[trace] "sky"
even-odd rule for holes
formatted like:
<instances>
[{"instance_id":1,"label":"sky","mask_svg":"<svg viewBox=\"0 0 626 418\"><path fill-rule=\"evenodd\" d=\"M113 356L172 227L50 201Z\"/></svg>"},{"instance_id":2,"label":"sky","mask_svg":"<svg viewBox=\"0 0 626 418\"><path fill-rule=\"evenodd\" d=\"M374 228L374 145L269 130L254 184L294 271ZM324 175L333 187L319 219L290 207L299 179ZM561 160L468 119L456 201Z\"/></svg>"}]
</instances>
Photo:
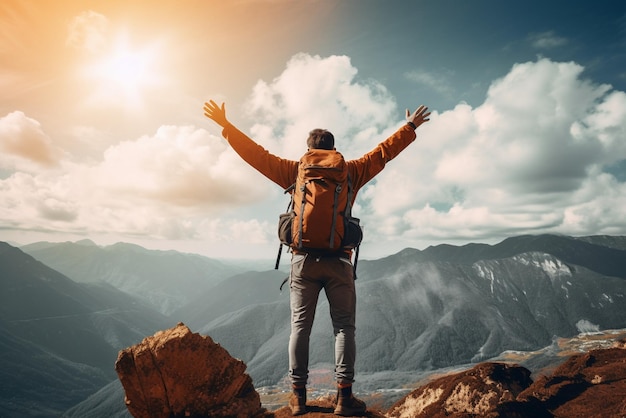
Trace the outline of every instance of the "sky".
<instances>
[{"instance_id":1,"label":"sky","mask_svg":"<svg viewBox=\"0 0 626 418\"><path fill-rule=\"evenodd\" d=\"M279 247L275 224L289 202L282 190L244 163L222 138L220 127L202 115L204 101L225 102L228 119L275 155L296 160L306 151L306 136L312 128L326 128L335 134L337 149L348 159L361 157L405 123L405 110L424 104L432 111L431 120L417 129L417 139L360 192L353 212L365 228L360 257L381 258L408 247L420 249L439 244L494 243L521 234L626 235L626 3L621 1L537 0L518 2L495 0L245 0L161 1L61 0L52 2L11 0L0 3L0 241L21 245L39 241L62 242L89 239L102 246L126 241L152 249L183 251L215 258L274 258Z\"/></svg>"}]
</instances>

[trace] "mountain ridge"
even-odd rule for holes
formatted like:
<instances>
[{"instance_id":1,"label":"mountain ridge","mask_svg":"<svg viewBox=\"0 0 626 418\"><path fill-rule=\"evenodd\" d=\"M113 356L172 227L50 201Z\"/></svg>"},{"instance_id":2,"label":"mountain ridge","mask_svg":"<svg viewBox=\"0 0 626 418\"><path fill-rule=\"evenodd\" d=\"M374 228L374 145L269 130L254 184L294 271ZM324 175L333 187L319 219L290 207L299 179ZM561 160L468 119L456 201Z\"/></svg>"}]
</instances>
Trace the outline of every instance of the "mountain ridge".
<instances>
[{"instance_id":1,"label":"mountain ridge","mask_svg":"<svg viewBox=\"0 0 626 418\"><path fill-rule=\"evenodd\" d=\"M423 250L408 248L385 258L390 259L398 259L411 258L423 261L445 261L466 264L471 264L479 260L508 258L521 253L534 252L545 252L560 258L564 261L579 265L609 276L626 278L626 237L592 236L575 238L562 235L543 234L539 235L525 235L508 238L494 245L470 243L460 246L445 244L430 246Z\"/></svg>"},{"instance_id":2,"label":"mountain ridge","mask_svg":"<svg viewBox=\"0 0 626 418\"><path fill-rule=\"evenodd\" d=\"M56 244L48 243L35 243L20 247L25 252L68 277L76 282L105 282L150 304L162 313L168 315L179 306L188 302L200 292L204 291L241 270L235 267L227 265L217 260L191 253L181 253L171 250L148 250L138 245L120 242L112 245L101 247L88 240L83 240L76 243L66 242Z\"/></svg>"}]
</instances>

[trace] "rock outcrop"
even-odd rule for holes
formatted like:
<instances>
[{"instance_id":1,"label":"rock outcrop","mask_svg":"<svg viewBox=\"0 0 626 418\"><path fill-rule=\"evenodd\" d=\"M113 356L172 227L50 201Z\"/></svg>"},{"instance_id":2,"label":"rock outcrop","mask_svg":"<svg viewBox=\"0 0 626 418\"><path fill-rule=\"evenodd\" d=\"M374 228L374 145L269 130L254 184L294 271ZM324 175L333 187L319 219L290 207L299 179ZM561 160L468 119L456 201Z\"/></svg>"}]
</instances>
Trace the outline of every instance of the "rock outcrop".
<instances>
[{"instance_id":1,"label":"rock outcrop","mask_svg":"<svg viewBox=\"0 0 626 418\"><path fill-rule=\"evenodd\" d=\"M482 363L466 371L439 378L417 389L398 402L385 415L394 418L442 417L457 418L472 416L491 418L626 418L626 349L623 341L615 344L613 348L593 350L587 353L573 355L549 375L538 377L535 382L531 381L529 371L523 367L501 363Z\"/></svg>"},{"instance_id":2,"label":"rock outcrop","mask_svg":"<svg viewBox=\"0 0 626 418\"><path fill-rule=\"evenodd\" d=\"M501 363L481 363L473 368L456 374L441 377L414 391L391 407L387 415L394 418L425 417L435 418L442 417L460 417L475 416L488 417L504 402L515 400L517 396L531 385L530 371L523 367Z\"/></svg>"},{"instance_id":3,"label":"rock outcrop","mask_svg":"<svg viewBox=\"0 0 626 418\"><path fill-rule=\"evenodd\" d=\"M548 375L539 376L533 383L530 370L518 365L499 362L486 362L464 371L436 378L412 392L385 412L373 410L366 413L369 418L399 418L438 417L457 418L475 416L487 418L589 418L626 417L626 344L621 340L612 348L594 350L572 356ZM206 417L229 417L286 418L292 415L286 406L272 412L262 409L259 395L254 388L244 363L232 357L209 337L192 333L183 323L144 339L141 343L120 352L116 364L116 370L125 391L127 408L135 418ZM333 396L310 400L308 418L333 417Z\"/></svg>"},{"instance_id":4,"label":"rock outcrop","mask_svg":"<svg viewBox=\"0 0 626 418\"><path fill-rule=\"evenodd\" d=\"M253 386L250 376L245 373L246 365L241 361L233 358L224 348L217 344L209 337L193 333L184 324L179 323L176 327L157 333L153 336L145 338L141 343L121 351L115 364L115 368L126 394L125 402L130 413L136 418L162 418L196 416L223 416L247 418L262 415L264 411L261 406L260 398Z\"/></svg>"},{"instance_id":5,"label":"rock outcrop","mask_svg":"<svg viewBox=\"0 0 626 418\"><path fill-rule=\"evenodd\" d=\"M626 350L622 341L613 348L597 350L571 357L554 371L552 375L539 377L532 385L518 396L517 409L523 408L527 404L537 404L553 415L548 416L573 418L578 417L591 418L626 417Z\"/></svg>"}]
</instances>

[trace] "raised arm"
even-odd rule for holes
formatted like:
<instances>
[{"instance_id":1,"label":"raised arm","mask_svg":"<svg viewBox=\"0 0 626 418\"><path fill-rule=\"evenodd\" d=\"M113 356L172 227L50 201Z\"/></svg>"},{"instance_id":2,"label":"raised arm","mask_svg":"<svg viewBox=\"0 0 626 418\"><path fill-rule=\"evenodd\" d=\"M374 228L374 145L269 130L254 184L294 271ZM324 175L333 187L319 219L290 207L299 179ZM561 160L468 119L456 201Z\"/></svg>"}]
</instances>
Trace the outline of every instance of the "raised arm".
<instances>
[{"instance_id":1,"label":"raised arm","mask_svg":"<svg viewBox=\"0 0 626 418\"><path fill-rule=\"evenodd\" d=\"M392 135L376 147L371 151L360 158L355 160L348 161L348 165L354 184L355 190L358 190L384 169L385 165L394 158L416 139L416 135L414 131L425 122L429 121L430 112L426 106L420 105L412 114L407 108L406 113L406 124L401 127Z\"/></svg>"},{"instance_id":2,"label":"raised arm","mask_svg":"<svg viewBox=\"0 0 626 418\"><path fill-rule=\"evenodd\" d=\"M204 104L204 115L215 122L223 128L222 135L241 158L258 171L269 179L285 189L292 185L295 180L297 173L298 162L284 159L272 154L260 145L255 142L229 122L226 116L225 103L219 106L212 100Z\"/></svg>"}]
</instances>

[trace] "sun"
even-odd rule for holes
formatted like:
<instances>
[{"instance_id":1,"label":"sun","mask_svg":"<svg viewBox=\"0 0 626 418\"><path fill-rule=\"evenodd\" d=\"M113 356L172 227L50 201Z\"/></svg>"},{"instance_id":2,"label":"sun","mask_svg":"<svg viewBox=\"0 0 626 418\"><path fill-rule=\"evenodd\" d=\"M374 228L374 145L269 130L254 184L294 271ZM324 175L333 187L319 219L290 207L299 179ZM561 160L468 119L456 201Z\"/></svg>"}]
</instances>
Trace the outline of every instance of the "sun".
<instances>
[{"instance_id":1,"label":"sun","mask_svg":"<svg viewBox=\"0 0 626 418\"><path fill-rule=\"evenodd\" d=\"M123 89L139 88L142 84L149 73L150 61L149 57L144 53L138 52L125 48L121 48L105 59L102 63L99 71L102 78Z\"/></svg>"},{"instance_id":2,"label":"sun","mask_svg":"<svg viewBox=\"0 0 626 418\"><path fill-rule=\"evenodd\" d=\"M162 54L158 43L140 47L133 46L126 37L120 37L108 50L104 51L92 60L85 68L83 73L90 86L93 93L92 100L128 106L141 106L143 96L149 89L157 87L164 82L159 72L159 59Z\"/></svg>"}]
</instances>

